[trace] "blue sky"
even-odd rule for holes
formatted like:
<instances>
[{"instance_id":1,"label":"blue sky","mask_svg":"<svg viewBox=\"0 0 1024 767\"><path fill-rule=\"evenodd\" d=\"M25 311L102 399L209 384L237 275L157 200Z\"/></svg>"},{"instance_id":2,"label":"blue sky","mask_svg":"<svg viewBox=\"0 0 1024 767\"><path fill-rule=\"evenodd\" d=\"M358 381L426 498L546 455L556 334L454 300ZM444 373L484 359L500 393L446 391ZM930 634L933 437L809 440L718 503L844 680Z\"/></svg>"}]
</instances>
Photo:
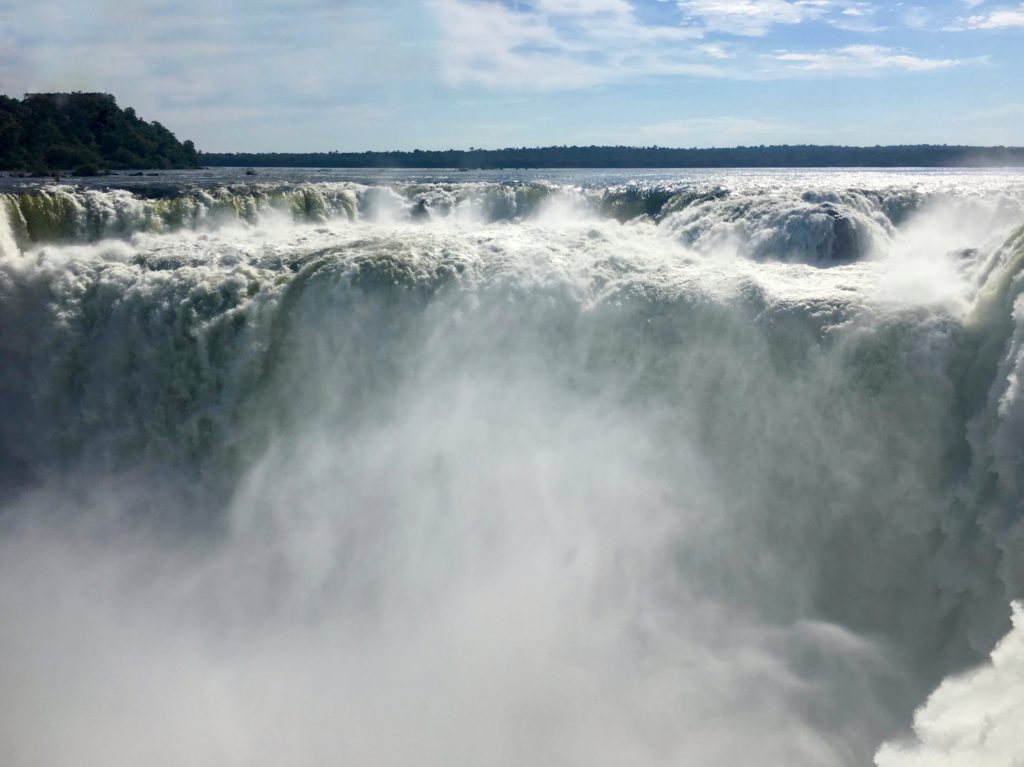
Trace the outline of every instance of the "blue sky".
<instances>
[{"instance_id":1,"label":"blue sky","mask_svg":"<svg viewBox=\"0 0 1024 767\"><path fill-rule=\"evenodd\" d=\"M864 0L395 0L0 0L0 92L102 89L208 151L289 151L488 147L590 143L677 146L724 146L769 143L955 143L1024 145L1024 3L993 0L879 3Z\"/></svg>"}]
</instances>

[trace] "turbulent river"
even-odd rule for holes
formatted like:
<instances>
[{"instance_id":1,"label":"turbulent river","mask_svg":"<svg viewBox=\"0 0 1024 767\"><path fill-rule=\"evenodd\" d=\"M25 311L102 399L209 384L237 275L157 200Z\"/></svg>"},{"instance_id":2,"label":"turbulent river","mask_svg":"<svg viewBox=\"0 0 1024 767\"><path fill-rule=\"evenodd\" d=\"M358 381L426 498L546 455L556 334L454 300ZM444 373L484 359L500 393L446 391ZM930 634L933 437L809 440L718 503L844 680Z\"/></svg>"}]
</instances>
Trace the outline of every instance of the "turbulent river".
<instances>
[{"instance_id":1,"label":"turbulent river","mask_svg":"<svg viewBox=\"0 0 1024 767\"><path fill-rule=\"evenodd\" d=\"M1024 485L1024 174L1009 172L452 173L215 171L34 185L0 178L0 749L7 767L549 766L1012 767L1024 759Z\"/></svg>"}]
</instances>

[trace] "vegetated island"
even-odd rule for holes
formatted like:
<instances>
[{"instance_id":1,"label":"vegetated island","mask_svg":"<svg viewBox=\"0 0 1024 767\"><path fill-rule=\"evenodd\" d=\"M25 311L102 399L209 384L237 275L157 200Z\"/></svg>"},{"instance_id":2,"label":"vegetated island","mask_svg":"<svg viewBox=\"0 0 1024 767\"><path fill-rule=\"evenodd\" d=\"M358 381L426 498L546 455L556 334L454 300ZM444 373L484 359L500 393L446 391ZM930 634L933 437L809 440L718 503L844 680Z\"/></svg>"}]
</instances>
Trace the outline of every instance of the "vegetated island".
<instances>
[{"instance_id":1,"label":"vegetated island","mask_svg":"<svg viewBox=\"0 0 1024 767\"><path fill-rule=\"evenodd\" d=\"M165 169L198 167L197 151L191 141L179 142L173 133L158 122L148 122L138 117L132 108L121 109L112 94L75 92L71 93L32 93L19 100L0 95L0 169L34 175L49 175L61 170L72 170L75 175L96 175L112 169Z\"/></svg>"},{"instance_id":2,"label":"vegetated island","mask_svg":"<svg viewBox=\"0 0 1024 767\"><path fill-rule=\"evenodd\" d=\"M761 146L724 148L682 148L611 146L556 146L537 148L523 148L422 151L279 153L200 153L199 162L206 166L336 168L501 169L618 168L728 168L899 167L1001 167L1024 166L1024 147L984 147L937 145L917 145L864 147L797 145Z\"/></svg>"}]
</instances>

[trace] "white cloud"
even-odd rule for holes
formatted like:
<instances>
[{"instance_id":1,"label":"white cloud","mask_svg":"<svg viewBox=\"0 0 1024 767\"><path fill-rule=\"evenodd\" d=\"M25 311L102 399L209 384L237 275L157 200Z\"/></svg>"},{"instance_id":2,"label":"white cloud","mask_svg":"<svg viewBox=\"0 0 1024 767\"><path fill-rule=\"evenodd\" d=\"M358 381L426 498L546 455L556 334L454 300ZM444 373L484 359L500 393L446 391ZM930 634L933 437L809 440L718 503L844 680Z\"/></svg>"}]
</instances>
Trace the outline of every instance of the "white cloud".
<instances>
[{"instance_id":1,"label":"white cloud","mask_svg":"<svg viewBox=\"0 0 1024 767\"><path fill-rule=\"evenodd\" d=\"M881 31L885 28L874 22L879 7L865 0L676 0L677 5L693 22L709 31L740 36L759 37L767 35L774 26L796 25L811 21L823 23L844 30L865 33Z\"/></svg>"},{"instance_id":2,"label":"white cloud","mask_svg":"<svg viewBox=\"0 0 1024 767\"><path fill-rule=\"evenodd\" d=\"M679 26L642 24L637 18L632 5L622 0L539 0L517 11L497 2L472 2L468 0L430 0L442 27L443 74L450 85L475 84L524 90L558 90L614 82L637 76L675 74L722 75L697 48L680 44L701 37L700 30Z\"/></svg>"},{"instance_id":3,"label":"white cloud","mask_svg":"<svg viewBox=\"0 0 1024 767\"><path fill-rule=\"evenodd\" d=\"M988 30L995 29L1019 28L1024 27L1024 3L1016 9L1005 9L993 10L986 14L968 17L963 24L963 28Z\"/></svg>"},{"instance_id":4,"label":"white cloud","mask_svg":"<svg viewBox=\"0 0 1024 767\"><path fill-rule=\"evenodd\" d=\"M875 74L881 71L894 69L912 72L924 72L944 69L955 66L964 62L954 59L935 59L916 57L891 48L874 45L850 45L842 48L811 53L781 51L775 54L775 59L792 65L802 70L824 73L855 75L864 75Z\"/></svg>"},{"instance_id":5,"label":"white cloud","mask_svg":"<svg viewBox=\"0 0 1024 767\"><path fill-rule=\"evenodd\" d=\"M930 12L925 7L915 6L907 9L903 14L903 21L905 25L913 29L922 29L927 26L932 17Z\"/></svg>"},{"instance_id":6,"label":"white cloud","mask_svg":"<svg viewBox=\"0 0 1024 767\"><path fill-rule=\"evenodd\" d=\"M533 4L536 9L542 12L552 14L585 15L614 14L627 14L631 12L631 7L626 0L536 0Z\"/></svg>"},{"instance_id":7,"label":"white cloud","mask_svg":"<svg viewBox=\"0 0 1024 767\"><path fill-rule=\"evenodd\" d=\"M444 38L442 67L450 84L477 83L488 85L518 85L524 88L557 88L571 87L601 81L600 68L573 57L582 50L558 33L543 15L535 13L517 13L497 3L472 4L461 0L435 0L433 4L442 20Z\"/></svg>"},{"instance_id":8,"label":"white cloud","mask_svg":"<svg viewBox=\"0 0 1024 767\"><path fill-rule=\"evenodd\" d=\"M715 43L708 43L697 46L697 49L706 55L714 59L722 60L733 59L737 55L724 45Z\"/></svg>"},{"instance_id":9,"label":"white cloud","mask_svg":"<svg viewBox=\"0 0 1024 767\"><path fill-rule=\"evenodd\" d=\"M378 135L387 121L380 116L402 106L366 95L371 87L380 92L396 83L423 82L427 59L422 50L395 44L402 20L378 13L366 0L338 3L328 0L295 0L287 6L265 0L224 0L210 5L199 0L156 0L146 3L118 0L87 4L76 0L41 0L15 8L0 0L0 92L14 95L34 91L98 90L114 93L122 106L133 106L142 118L164 122L182 138L193 139L203 150L326 147L344 145L354 135ZM343 116L331 111L340 102L347 106ZM252 120L254 110L263 117Z\"/></svg>"},{"instance_id":10,"label":"white cloud","mask_svg":"<svg viewBox=\"0 0 1024 767\"><path fill-rule=\"evenodd\" d=\"M870 3L855 0L851 2L847 2L841 6L842 10L828 19L828 23L837 28L860 33L872 33L882 31L886 28L875 22L878 8Z\"/></svg>"},{"instance_id":11,"label":"white cloud","mask_svg":"<svg viewBox=\"0 0 1024 767\"><path fill-rule=\"evenodd\" d=\"M694 20L706 26L709 30L744 36L764 36L774 25L791 25L823 17L833 4L825 0L679 0L678 6Z\"/></svg>"},{"instance_id":12,"label":"white cloud","mask_svg":"<svg viewBox=\"0 0 1024 767\"><path fill-rule=\"evenodd\" d=\"M920 58L900 50L873 45L855 45L817 52L781 51L767 58L757 55L754 43L725 43L705 37L728 24L734 33L757 37L771 25L817 19L846 29L869 30L877 7L861 0L676 0L677 5L688 8L690 25L642 24L632 4L621 0L536 0L514 6L489 0L431 0L442 29L443 75L449 84L529 91L563 90L624 81L641 77L683 75L740 79L778 79L815 73L821 75L876 74L884 70L931 71L962 63L953 59Z\"/></svg>"}]
</instances>

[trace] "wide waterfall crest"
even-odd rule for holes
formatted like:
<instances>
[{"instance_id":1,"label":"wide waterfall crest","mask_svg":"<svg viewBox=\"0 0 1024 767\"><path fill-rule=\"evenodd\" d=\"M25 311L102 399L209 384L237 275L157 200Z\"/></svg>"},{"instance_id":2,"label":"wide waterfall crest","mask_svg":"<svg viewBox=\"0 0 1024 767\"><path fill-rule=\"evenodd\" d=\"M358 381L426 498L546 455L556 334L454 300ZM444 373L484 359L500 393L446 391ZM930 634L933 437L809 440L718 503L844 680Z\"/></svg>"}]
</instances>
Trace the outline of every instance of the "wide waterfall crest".
<instances>
[{"instance_id":1,"label":"wide waterfall crest","mask_svg":"<svg viewBox=\"0 0 1024 767\"><path fill-rule=\"evenodd\" d=\"M918 213L940 208L948 215L1001 228L1024 213L1024 188L994 186L971 191L926 179L911 187L880 184L878 188L853 187L837 190L812 179L817 188L806 190L757 178L730 186L719 183L623 183L607 186L545 182L395 183L386 186L353 182L238 183L214 187L143 184L127 189L57 185L0 195L6 219L3 226L23 250L46 243L85 243L140 234L185 231L215 231L223 227L279 226L285 223L320 225L334 222L476 224L538 220L549 224L586 219L658 223L689 247L707 255L731 252L756 260L777 260L826 265L856 261L885 251L895 230ZM7 241L3 250L15 252Z\"/></svg>"}]
</instances>

